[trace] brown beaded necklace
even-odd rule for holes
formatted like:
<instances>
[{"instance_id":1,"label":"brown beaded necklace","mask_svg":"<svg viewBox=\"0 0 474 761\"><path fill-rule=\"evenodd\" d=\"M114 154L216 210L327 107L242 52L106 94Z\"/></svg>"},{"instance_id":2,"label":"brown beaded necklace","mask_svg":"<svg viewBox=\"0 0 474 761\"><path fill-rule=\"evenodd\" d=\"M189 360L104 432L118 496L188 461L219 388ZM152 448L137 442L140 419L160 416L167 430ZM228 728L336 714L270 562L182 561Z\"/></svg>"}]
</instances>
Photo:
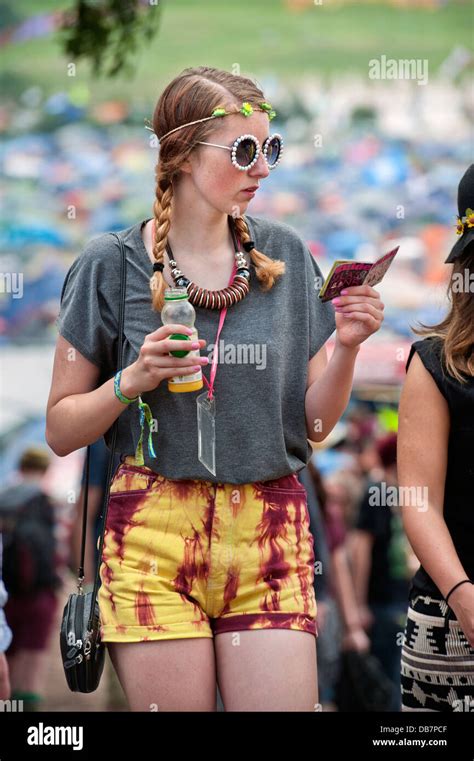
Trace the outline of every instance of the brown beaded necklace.
<instances>
[{"instance_id":1,"label":"brown beaded necklace","mask_svg":"<svg viewBox=\"0 0 474 761\"><path fill-rule=\"evenodd\" d=\"M192 281L186 278L178 266L168 242L166 246L173 279L177 287L186 288L191 303L196 306L213 309L219 309L232 306L240 301L250 292L250 270L244 255L239 249L235 229L235 223L232 217L228 214L228 222L230 227L235 249L235 265L237 270L231 284L221 290L208 290L200 287ZM254 241L249 241L242 246L249 252L254 246ZM153 271L159 270L163 271L163 263L154 262ZM155 236L155 226L153 223L152 231L153 249Z\"/></svg>"}]
</instances>

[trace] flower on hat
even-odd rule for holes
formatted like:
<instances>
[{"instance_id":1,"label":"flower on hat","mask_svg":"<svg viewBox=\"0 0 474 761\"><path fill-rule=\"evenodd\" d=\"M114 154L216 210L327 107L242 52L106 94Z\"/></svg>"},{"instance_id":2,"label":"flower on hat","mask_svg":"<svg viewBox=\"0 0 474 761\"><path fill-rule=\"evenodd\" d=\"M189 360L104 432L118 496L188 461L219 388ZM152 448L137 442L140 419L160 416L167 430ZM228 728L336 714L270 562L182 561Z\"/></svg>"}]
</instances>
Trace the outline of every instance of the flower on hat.
<instances>
[{"instance_id":1,"label":"flower on hat","mask_svg":"<svg viewBox=\"0 0 474 761\"><path fill-rule=\"evenodd\" d=\"M474 212L472 208L467 208L465 215L462 219L457 217L456 231L458 235L463 235L465 228L474 228Z\"/></svg>"}]
</instances>

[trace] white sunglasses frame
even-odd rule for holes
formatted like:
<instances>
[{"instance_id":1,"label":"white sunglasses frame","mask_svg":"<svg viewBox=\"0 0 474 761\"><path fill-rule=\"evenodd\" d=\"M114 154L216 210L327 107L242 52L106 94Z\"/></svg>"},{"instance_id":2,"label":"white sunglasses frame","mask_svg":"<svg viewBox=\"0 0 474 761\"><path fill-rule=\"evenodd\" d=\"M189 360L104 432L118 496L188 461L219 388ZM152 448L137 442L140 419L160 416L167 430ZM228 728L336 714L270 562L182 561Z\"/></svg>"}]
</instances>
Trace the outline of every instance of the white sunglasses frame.
<instances>
[{"instance_id":1,"label":"white sunglasses frame","mask_svg":"<svg viewBox=\"0 0 474 761\"><path fill-rule=\"evenodd\" d=\"M239 171L248 171L258 160L260 153L262 153L269 169L270 170L274 170L280 161L283 150L283 139L280 133L273 133L266 138L263 144L264 145L263 150L258 139L253 134L244 134L238 137L234 142L231 147L219 144L201 141L197 141L198 144L206 145L223 148L231 152L231 162ZM255 143L256 147L256 153L254 158L247 166L243 167L238 164L236 158L236 153L240 142L248 138L252 139ZM277 161L271 165L268 163L266 155L269 142L273 137L278 137L280 141L280 150Z\"/></svg>"}]
</instances>

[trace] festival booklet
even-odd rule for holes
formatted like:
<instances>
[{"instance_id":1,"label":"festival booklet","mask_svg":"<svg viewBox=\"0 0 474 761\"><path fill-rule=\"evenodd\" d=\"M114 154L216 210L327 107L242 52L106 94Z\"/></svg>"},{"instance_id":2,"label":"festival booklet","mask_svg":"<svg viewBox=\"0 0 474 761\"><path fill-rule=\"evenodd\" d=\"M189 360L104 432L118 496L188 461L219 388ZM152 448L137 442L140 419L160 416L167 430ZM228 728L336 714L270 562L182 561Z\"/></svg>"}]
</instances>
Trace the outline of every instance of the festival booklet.
<instances>
[{"instance_id":1,"label":"festival booklet","mask_svg":"<svg viewBox=\"0 0 474 761\"><path fill-rule=\"evenodd\" d=\"M328 301L339 295L344 288L366 284L373 286L379 283L383 278L399 249L399 245L373 263L348 260L336 260L333 264L324 284L319 293L319 298L323 301Z\"/></svg>"}]
</instances>

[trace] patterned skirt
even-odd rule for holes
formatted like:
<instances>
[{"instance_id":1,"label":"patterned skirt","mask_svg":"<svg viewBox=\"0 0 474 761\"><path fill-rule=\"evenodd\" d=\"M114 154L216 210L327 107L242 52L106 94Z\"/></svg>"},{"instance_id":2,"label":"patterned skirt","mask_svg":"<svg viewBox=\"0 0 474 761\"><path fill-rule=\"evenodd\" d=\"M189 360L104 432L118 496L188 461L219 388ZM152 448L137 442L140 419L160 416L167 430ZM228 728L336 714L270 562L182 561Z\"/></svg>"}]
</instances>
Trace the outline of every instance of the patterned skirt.
<instances>
[{"instance_id":1,"label":"patterned skirt","mask_svg":"<svg viewBox=\"0 0 474 761\"><path fill-rule=\"evenodd\" d=\"M415 595L409 604L401 661L402 711L474 711L474 650L469 644L457 620L447 616L448 606L444 600L423 595Z\"/></svg>"}]
</instances>

